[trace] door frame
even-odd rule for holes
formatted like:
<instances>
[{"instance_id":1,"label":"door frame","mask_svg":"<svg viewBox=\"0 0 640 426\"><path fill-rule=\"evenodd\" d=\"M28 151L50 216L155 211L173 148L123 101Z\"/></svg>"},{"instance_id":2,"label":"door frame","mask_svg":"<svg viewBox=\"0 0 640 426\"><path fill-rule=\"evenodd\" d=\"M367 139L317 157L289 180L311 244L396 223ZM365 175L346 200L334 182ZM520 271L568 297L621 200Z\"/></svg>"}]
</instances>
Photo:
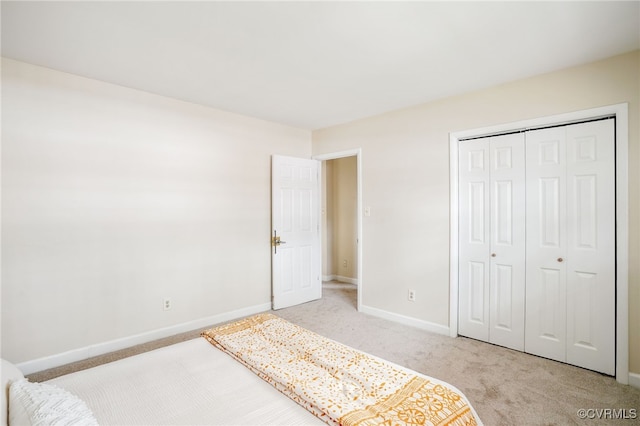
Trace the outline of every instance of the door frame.
<instances>
[{"instance_id":1,"label":"door frame","mask_svg":"<svg viewBox=\"0 0 640 426\"><path fill-rule=\"evenodd\" d=\"M458 240L459 236L458 223L459 210L458 199L458 148L460 140L475 137L555 125L560 125L608 116L615 116L615 159L616 211L616 374L616 380L622 384L629 384L629 350L628 333L629 329L628 296L628 233L629 229L628 216L629 205L628 196L628 102L612 105L502 124L461 131L451 132L449 136L450 160L450 295L449 328L451 337L458 337L458 287L459 249Z\"/></svg>"},{"instance_id":2,"label":"door frame","mask_svg":"<svg viewBox=\"0 0 640 426\"><path fill-rule=\"evenodd\" d=\"M356 148L332 153L313 155L312 159L318 160L323 162L329 160L355 156L356 160L357 200L356 212L357 220L356 226L357 232L357 311L361 311L362 301L363 278L362 273L363 268L362 243L362 218L363 214L362 205L362 148ZM324 254L324 248L321 239L321 249ZM322 219L321 226L322 228Z\"/></svg>"}]
</instances>

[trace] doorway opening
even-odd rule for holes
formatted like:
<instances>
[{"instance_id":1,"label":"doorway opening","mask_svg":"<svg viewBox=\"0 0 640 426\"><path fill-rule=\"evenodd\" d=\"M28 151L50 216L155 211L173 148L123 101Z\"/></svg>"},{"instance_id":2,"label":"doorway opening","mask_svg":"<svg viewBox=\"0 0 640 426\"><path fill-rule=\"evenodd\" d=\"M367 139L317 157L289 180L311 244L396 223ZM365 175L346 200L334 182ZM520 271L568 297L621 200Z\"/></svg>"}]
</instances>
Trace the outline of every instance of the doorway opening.
<instances>
[{"instance_id":1,"label":"doorway opening","mask_svg":"<svg viewBox=\"0 0 640 426\"><path fill-rule=\"evenodd\" d=\"M344 296L353 304L355 309L359 310L362 292L361 225L361 181L360 150L354 150L312 157L321 161L321 220L322 270L323 290L336 290L344 292Z\"/></svg>"}]
</instances>

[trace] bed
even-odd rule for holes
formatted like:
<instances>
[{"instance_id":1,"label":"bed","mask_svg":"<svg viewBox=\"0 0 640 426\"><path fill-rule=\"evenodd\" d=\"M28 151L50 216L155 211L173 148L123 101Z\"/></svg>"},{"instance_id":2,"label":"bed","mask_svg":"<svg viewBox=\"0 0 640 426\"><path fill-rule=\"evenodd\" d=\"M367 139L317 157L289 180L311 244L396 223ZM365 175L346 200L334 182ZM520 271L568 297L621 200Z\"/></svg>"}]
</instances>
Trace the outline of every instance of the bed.
<instances>
[{"instance_id":1,"label":"bed","mask_svg":"<svg viewBox=\"0 0 640 426\"><path fill-rule=\"evenodd\" d=\"M464 394L451 385L372 356L318 335L271 314L261 314L203 331L202 337L56 378L40 384L30 384L7 362L3 361L2 382L9 389L8 418L15 424L29 424L27 410L22 405L53 406L54 416L77 415L77 424L149 425L178 424L201 425L297 425L332 424L359 425L384 423L473 425L482 423ZM24 397L22 386L34 387L47 402L33 401L33 396ZM41 412L39 424L52 424Z\"/></svg>"}]
</instances>

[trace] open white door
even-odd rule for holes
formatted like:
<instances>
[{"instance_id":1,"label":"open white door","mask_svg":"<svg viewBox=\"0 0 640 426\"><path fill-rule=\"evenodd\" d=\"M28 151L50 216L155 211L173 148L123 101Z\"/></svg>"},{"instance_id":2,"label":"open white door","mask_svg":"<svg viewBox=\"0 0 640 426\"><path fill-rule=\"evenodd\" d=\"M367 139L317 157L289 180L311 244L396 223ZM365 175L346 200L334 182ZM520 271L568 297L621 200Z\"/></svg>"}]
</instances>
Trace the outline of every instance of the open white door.
<instances>
[{"instance_id":1,"label":"open white door","mask_svg":"<svg viewBox=\"0 0 640 426\"><path fill-rule=\"evenodd\" d=\"M322 296L320 228L319 224L320 212L320 161L273 155L272 160L272 283L273 309L280 309L318 299Z\"/></svg>"}]
</instances>

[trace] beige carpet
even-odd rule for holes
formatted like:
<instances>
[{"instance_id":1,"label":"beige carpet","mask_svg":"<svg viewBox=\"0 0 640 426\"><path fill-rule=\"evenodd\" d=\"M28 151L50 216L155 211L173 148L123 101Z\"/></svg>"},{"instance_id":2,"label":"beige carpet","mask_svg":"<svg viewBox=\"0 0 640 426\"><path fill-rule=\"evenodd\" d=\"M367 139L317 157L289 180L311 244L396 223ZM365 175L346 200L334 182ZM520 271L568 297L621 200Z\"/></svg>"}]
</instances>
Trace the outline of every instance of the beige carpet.
<instances>
[{"instance_id":1,"label":"beige carpet","mask_svg":"<svg viewBox=\"0 0 640 426\"><path fill-rule=\"evenodd\" d=\"M640 424L640 390L618 384L614 378L571 366L466 338L450 338L356 312L356 291L350 286L325 286L323 299L298 306L277 311L277 315L318 333L356 348L453 384L466 394L487 426L498 425L601 425L618 424L625 425ZM30 375L31 381L39 381L169 344L198 337L199 329L191 332L88 360ZM632 417L632 408L637 414L637 419L580 419L577 412L581 409L613 409L617 413ZM597 411L590 411L591 416L597 416Z\"/></svg>"}]
</instances>

